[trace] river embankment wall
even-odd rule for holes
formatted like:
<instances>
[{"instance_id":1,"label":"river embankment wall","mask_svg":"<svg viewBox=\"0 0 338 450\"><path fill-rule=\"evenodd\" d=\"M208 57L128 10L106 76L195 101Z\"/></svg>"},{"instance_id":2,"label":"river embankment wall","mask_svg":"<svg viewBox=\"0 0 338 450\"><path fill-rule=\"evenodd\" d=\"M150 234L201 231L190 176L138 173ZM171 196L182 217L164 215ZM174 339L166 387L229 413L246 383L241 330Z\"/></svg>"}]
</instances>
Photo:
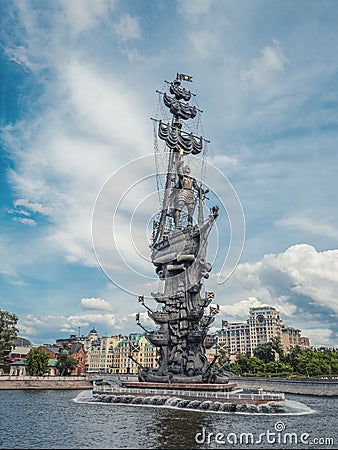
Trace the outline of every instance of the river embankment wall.
<instances>
[{"instance_id":1,"label":"river embankment wall","mask_svg":"<svg viewBox=\"0 0 338 450\"><path fill-rule=\"evenodd\" d=\"M338 396L338 379L319 380L315 379L297 379L275 378L245 377L231 378L230 381L236 383L238 388L249 389L262 389L268 391L305 395L324 396Z\"/></svg>"},{"instance_id":2,"label":"river embankment wall","mask_svg":"<svg viewBox=\"0 0 338 450\"><path fill-rule=\"evenodd\" d=\"M304 395L338 397L338 379L322 380L304 379L269 378L251 377L234 377L229 381L236 384L238 388L253 390L261 389L265 391ZM66 377L54 376L46 376L42 377L36 376L0 376L0 390L38 389L56 389L88 390L93 388L93 384L89 377L85 376L72 376Z\"/></svg>"},{"instance_id":3,"label":"river embankment wall","mask_svg":"<svg viewBox=\"0 0 338 450\"><path fill-rule=\"evenodd\" d=\"M80 389L78 390L92 389L92 384L86 377L80 376L68 376L70 377L52 376L0 376L0 390L8 390L31 389L37 389L66 390L73 390Z\"/></svg>"}]
</instances>

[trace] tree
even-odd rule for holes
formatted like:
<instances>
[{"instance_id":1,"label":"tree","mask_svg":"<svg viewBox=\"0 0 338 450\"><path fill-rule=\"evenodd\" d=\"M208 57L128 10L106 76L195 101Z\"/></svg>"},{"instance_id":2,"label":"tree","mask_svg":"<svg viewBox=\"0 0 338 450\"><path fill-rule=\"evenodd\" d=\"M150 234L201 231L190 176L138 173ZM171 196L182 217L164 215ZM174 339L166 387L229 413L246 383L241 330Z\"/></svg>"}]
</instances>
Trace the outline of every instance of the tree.
<instances>
[{"instance_id":1,"label":"tree","mask_svg":"<svg viewBox=\"0 0 338 450\"><path fill-rule=\"evenodd\" d=\"M70 356L69 356L68 352L64 350L60 352L58 361L56 363L56 368L58 369L61 376L67 376L71 374L72 370L73 370L77 367L78 361L74 358Z\"/></svg>"},{"instance_id":2,"label":"tree","mask_svg":"<svg viewBox=\"0 0 338 450\"><path fill-rule=\"evenodd\" d=\"M10 351L13 346L13 341L17 336L18 330L15 325L17 324L18 318L15 314L12 314L6 311L0 310L0 356L2 356L6 351Z\"/></svg>"},{"instance_id":3,"label":"tree","mask_svg":"<svg viewBox=\"0 0 338 450\"><path fill-rule=\"evenodd\" d=\"M253 375L259 375L259 373L263 371L264 367L264 365L262 361L258 358L254 356L252 357L248 355L243 354L239 354L235 363L240 369L241 374L244 375L250 374ZM236 367L235 365L235 369L236 371Z\"/></svg>"},{"instance_id":4,"label":"tree","mask_svg":"<svg viewBox=\"0 0 338 450\"><path fill-rule=\"evenodd\" d=\"M229 367L229 372L234 375L242 375L242 370L240 365L236 362L232 362L230 368Z\"/></svg>"},{"instance_id":5,"label":"tree","mask_svg":"<svg viewBox=\"0 0 338 450\"><path fill-rule=\"evenodd\" d=\"M288 364L284 363L280 361L273 361L266 364L265 365L265 373L272 375L274 375L285 376L291 374L293 371L292 366Z\"/></svg>"},{"instance_id":6,"label":"tree","mask_svg":"<svg viewBox=\"0 0 338 450\"><path fill-rule=\"evenodd\" d=\"M269 363L270 362L275 361L275 352L273 349L272 344L273 343L269 342L267 343L259 344L254 350L254 356L259 359L265 363Z\"/></svg>"},{"instance_id":7,"label":"tree","mask_svg":"<svg viewBox=\"0 0 338 450\"><path fill-rule=\"evenodd\" d=\"M35 348L30 350L26 357L25 361L26 369L29 375L34 375L43 376L46 372L48 368L49 362L49 356L43 349L39 348Z\"/></svg>"},{"instance_id":8,"label":"tree","mask_svg":"<svg viewBox=\"0 0 338 450\"><path fill-rule=\"evenodd\" d=\"M285 364L290 364L294 371L295 372L299 371L298 370L299 356L305 351L299 346L294 346L296 347L292 347L288 354L284 355L283 362L287 363Z\"/></svg>"}]
</instances>

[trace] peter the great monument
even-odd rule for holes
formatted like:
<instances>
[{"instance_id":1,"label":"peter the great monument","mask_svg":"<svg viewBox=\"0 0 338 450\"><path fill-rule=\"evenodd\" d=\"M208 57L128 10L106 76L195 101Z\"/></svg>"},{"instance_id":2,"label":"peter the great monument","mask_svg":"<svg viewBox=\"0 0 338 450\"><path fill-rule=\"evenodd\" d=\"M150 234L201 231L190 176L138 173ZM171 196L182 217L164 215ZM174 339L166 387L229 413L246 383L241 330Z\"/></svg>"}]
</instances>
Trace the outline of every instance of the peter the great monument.
<instances>
[{"instance_id":1,"label":"peter the great monument","mask_svg":"<svg viewBox=\"0 0 338 450\"><path fill-rule=\"evenodd\" d=\"M219 213L219 206L206 207L209 191L204 184L208 140L193 130L200 129L202 111L189 103L196 95L182 86L183 82L192 82L192 76L178 73L173 82L166 81L164 92L158 91L159 99L158 113L161 118L153 118L155 151L156 181L160 207L152 223L150 254L159 282L160 290L149 295L156 303L156 309L150 309L143 294L138 299L157 328L151 332L140 322L140 313L135 314L137 323L144 331L149 342L159 349L158 368L143 366L134 359L131 348L129 357L139 365L138 380L122 379L96 382L93 389L95 401L105 401L119 403L162 405L193 409L208 409L229 412L239 410L249 412L258 412L258 405L267 408L266 402L278 402L278 407L269 407L271 412L282 411L283 393L244 392L236 386L216 363L219 355L215 354L211 361L207 360L206 349L215 345L214 336L207 334L219 310L218 306L211 305L214 298L213 292L205 291L204 282L209 276L213 266L207 260L208 239ZM199 176L193 176L192 166Z\"/></svg>"},{"instance_id":2,"label":"peter the great monument","mask_svg":"<svg viewBox=\"0 0 338 450\"><path fill-rule=\"evenodd\" d=\"M152 344L160 348L159 367L155 369L141 368L139 375L140 381L168 383L228 383L228 378L213 369L213 363L208 363L205 353L206 349L214 344L213 338L207 334L218 308L212 307L206 312L213 298L212 292L201 295L204 279L208 279L212 266L206 259L209 233L218 215L218 206L213 206L210 210L208 217L204 219L204 204L208 190L204 188L202 183L192 176L190 167L185 159L197 157L202 165L205 164L207 141L201 136L194 135L187 123L195 120L202 112L196 107L189 104L193 94L182 86L182 81L192 81L192 77L178 73L176 79L168 84L170 94L159 92L164 106L170 111L170 121L166 122L161 119L154 119L158 138L165 143L164 151L160 152L159 145L155 145L155 158L165 158L167 166L163 177L162 202L161 210L153 224L153 232L151 246L151 259L159 279L164 282L163 291L150 294L162 308L153 311L148 308L148 314L158 327L156 331L148 332L145 328L145 335ZM140 296L139 301L145 306L144 297ZM137 315L137 322L141 325Z\"/></svg>"}]
</instances>

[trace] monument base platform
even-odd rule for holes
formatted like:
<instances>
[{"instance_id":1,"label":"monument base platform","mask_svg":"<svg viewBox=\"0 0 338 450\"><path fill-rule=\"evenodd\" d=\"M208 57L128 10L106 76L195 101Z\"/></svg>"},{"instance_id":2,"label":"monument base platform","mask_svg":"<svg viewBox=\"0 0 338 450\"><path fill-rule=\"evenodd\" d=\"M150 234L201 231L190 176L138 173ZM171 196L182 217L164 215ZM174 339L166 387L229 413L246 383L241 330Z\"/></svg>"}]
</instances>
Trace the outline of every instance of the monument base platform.
<instances>
[{"instance_id":1,"label":"monument base platform","mask_svg":"<svg viewBox=\"0 0 338 450\"><path fill-rule=\"evenodd\" d=\"M129 381L122 382L122 386L127 388L150 389L183 390L195 391L224 392L230 392L234 390L238 386L234 383L211 384L207 383L161 383L157 382Z\"/></svg>"},{"instance_id":2,"label":"monument base platform","mask_svg":"<svg viewBox=\"0 0 338 450\"><path fill-rule=\"evenodd\" d=\"M163 406L187 409L206 410L223 412L282 413L284 409L285 397L283 393L270 392L266 392L262 390L244 390L240 388L234 383L219 384L197 383L166 383L120 380L118 382L108 379L93 382L93 395L94 401L101 402L122 404L156 406Z\"/></svg>"}]
</instances>

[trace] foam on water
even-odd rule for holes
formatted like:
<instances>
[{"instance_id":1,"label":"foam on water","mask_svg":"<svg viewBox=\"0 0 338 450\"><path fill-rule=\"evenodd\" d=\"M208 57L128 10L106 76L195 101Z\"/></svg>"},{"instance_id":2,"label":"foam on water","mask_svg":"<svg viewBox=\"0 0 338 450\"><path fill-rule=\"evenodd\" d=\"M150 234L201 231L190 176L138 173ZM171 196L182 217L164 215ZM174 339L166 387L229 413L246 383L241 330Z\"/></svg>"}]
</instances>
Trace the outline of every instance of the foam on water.
<instances>
[{"instance_id":1,"label":"foam on water","mask_svg":"<svg viewBox=\"0 0 338 450\"><path fill-rule=\"evenodd\" d=\"M257 406L255 405L237 405L235 412L232 408L229 403L214 402L209 400L200 401L198 400L188 400L176 397L167 398L162 396L145 397L121 396L122 397L129 397L128 401L122 398L115 403L116 397L107 395L95 395L90 391L82 391L72 400L77 403L98 404L104 405L111 404L119 406L138 406L176 409L188 411L224 414L238 414L261 415L305 415L317 412L301 402L286 399L284 402L272 402L269 404Z\"/></svg>"},{"instance_id":2,"label":"foam on water","mask_svg":"<svg viewBox=\"0 0 338 450\"><path fill-rule=\"evenodd\" d=\"M93 398L94 400L93 394L91 390L84 390L86 391L81 391L76 397L71 400L76 403L93 403Z\"/></svg>"},{"instance_id":3,"label":"foam on water","mask_svg":"<svg viewBox=\"0 0 338 450\"><path fill-rule=\"evenodd\" d=\"M284 414L289 415L299 415L312 414L316 412L316 410L312 409L306 405L300 402L286 399L285 401L286 411Z\"/></svg>"}]
</instances>

